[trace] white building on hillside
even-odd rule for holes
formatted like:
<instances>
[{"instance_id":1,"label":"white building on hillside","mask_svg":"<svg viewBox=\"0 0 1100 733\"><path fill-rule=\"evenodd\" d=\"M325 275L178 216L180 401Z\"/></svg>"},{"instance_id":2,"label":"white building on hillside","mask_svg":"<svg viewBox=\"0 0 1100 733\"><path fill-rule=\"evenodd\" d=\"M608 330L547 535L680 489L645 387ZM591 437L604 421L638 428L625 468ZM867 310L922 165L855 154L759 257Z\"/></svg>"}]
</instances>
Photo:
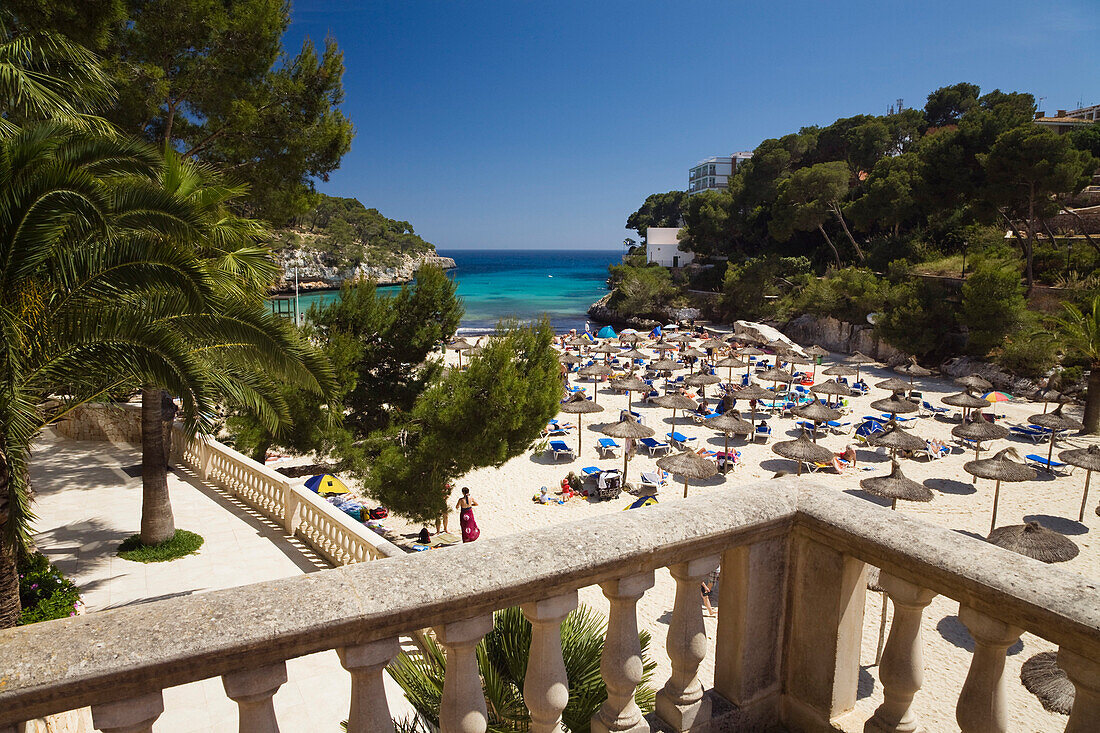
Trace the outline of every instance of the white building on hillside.
<instances>
[{"instance_id":1,"label":"white building on hillside","mask_svg":"<svg viewBox=\"0 0 1100 733\"><path fill-rule=\"evenodd\" d=\"M679 229L675 227L649 227L646 231L646 240L647 262L673 268L685 266L693 261L693 252L679 250L678 233Z\"/></svg>"},{"instance_id":2,"label":"white building on hillside","mask_svg":"<svg viewBox=\"0 0 1100 733\"><path fill-rule=\"evenodd\" d=\"M740 152L727 156L714 156L701 161L691 168L689 172L689 185L687 190L690 195L707 190L724 189L728 184L729 178L744 162L752 157L752 152Z\"/></svg>"}]
</instances>

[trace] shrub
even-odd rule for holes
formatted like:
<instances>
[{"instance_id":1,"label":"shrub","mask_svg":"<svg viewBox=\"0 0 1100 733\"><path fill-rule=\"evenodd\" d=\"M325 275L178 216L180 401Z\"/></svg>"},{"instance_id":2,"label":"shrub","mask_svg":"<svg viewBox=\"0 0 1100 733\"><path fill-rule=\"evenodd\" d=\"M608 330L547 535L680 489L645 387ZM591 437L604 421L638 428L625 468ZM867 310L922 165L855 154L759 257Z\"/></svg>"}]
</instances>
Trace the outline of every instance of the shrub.
<instances>
[{"instance_id":1,"label":"shrub","mask_svg":"<svg viewBox=\"0 0 1100 733\"><path fill-rule=\"evenodd\" d=\"M962 306L960 310L960 322L969 329L967 350L975 356L986 356L994 349L1003 345L1007 335L1021 328L1025 321L1026 313L1026 303L1019 273L1014 266L994 260L980 260L962 287Z\"/></svg>"},{"instance_id":2,"label":"shrub","mask_svg":"<svg viewBox=\"0 0 1100 733\"><path fill-rule=\"evenodd\" d=\"M611 308L621 314L629 316L648 317L660 317L662 307L668 304L677 291L672 282L669 270L664 267L655 264L642 267L627 265L618 266L620 269L611 276L620 278L608 303Z\"/></svg>"},{"instance_id":3,"label":"shrub","mask_svg":"<svg viewBox=\"0 0 1100 733\"><path fill-rule=\"evenodd\" d=\"M945 286L935 282L917 279L898 283L888 290L883 309L876 323L875 333L897 348L915 355L928 354L944 344L946 335L955 328L955 314Z\"/></svg>"},{"instance_id":4,"label":"shrub","mask_svg":"<svg viewBox=\"0 0 1100 733\"><path fill-rule=\"evenodd\" d=\"M18 565L20 598L22 609L19 626L58 618L66 618L77 614L81 607L79 589L44 555L38 552L20 558Z\"/></svg>"},{"instance_id":5,"label":"shrub","mask_svg":"<svg viewBox=\"0 0 1100 733\"><path fill-rule=\"evenodd\" d=\"M141 543L140 535L136 534L126 539L120 546L118 555L124 559L145 563L169 561L196 553L204 543L204 539L198 534L177 528L175 535L170 539L157 545L146 546Z\"/></svg>"},{"instance_id":6,"label":"shrub","mask_svg":"<svg viewBox=\"0 0 1100 733\"><path fill-rule=\"evenodd\" d=\"M802 290L789 297L791 313L808 313L820 316L828 316L854 323L863 323L869 313L881 311L885 302L888 285L868 269L856 268L847 268L837 271L831 271L822 279L810 279Z\"/></svg>"},{"instance_id":7,"label":"shrub","mask_svg":"<svg viewBox=\"0 0 1100 733\"><path fill-rule=\"evenodd\" d=\"M798 287L796 282L802 282L802 276L810 272L810 261L804 257L761 257L749 259L737 264L730 263L724 276L719 307L728 320L765 318L776 314L779 296Z\"/></svg>"},{"instance_id":8,"label":"shrub","mask_svg":"<svg viewBox=\"0 0 1100 733\"><path fill-rule=\"evenodd\" d=\"M1019 329L1006 337L1002 348L994 360L1012 373L1032 378L1041 376L1048 372L1056 362L1058 342L1054 334L1035 325L1031 325Z\"/></svg>"}]
</instances>

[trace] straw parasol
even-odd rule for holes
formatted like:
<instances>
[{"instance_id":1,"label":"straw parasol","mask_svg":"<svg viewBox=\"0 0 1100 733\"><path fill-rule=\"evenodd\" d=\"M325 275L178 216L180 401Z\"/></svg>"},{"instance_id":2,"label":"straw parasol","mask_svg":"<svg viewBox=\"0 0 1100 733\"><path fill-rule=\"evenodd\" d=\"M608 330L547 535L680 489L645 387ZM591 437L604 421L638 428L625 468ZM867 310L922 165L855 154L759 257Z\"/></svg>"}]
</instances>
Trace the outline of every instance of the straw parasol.
<instances>
[{"instance_id":1,"label":"straw parasol","mask_svg":"<svg viewBox=\"0 0 1100 733\"><path fill-rule=\"evenodd\" d=\"M815 344L802 350L809 356L814 357L823 357L829 355L829 351L819 345Z\"/></svg>"},{"instance_id":2,"label":"straw parasol","mask_svg":"<svg viewBox=\"0 0 1100 733\"><path fill-rule=\"evenodd\" d=\"M458 338L451 342L447 347L457 352L458 356L458 366L461 370L462 362L462 352L474 348L474 345L470 343L463 338Z\"/></svg>"},{"instance_id":3,"label":"straw parasol","mask_svg":"<svg viewBox=\"0 0 1100 733\"><path fill-rule=\"evenodd\" d=\"M963 419L965 423L967 413L972 409L981 409L987 407L989 403L976 395L971 394L969 391L962 392L950 395L941 399L942 403L947 405L961 408L963 411Z\"/></svg>"},{"instance_id":4,"label":"straw parasol","mask_svg":"<svg viewBox=\"0 0 1100 733\"><path fill-rule=\"evenodd\" d=\"M919 408L916 404L905 398L899 393L895 392L890 398L877 400L870 403L871 408L890 414L892 418L895 414L902 414L916 412Z\"/></svg>"},{"instance_id":5,"label":"straw parasol","mask_svg":"<svg viewBox=\"0 0 1100 733\"><path fill-rule=\"evenodd\" d=\"M1062 668L1057 665L1057 652L1048 651L1036 654L1023 663L1020 676L1021 681L1025 688L1037 697L1045 710L1069 716L1074 705L1076 689Z\"/></svg>"},{"instance_id":6,"label":"straw parasol","mask_svg":"<svg viewBox=\"0 0 1100 733\"><path fill-rule=\"evenodd\" d=\"M611 380L610 385L617 390L627 391L628 395L628 410L632 410L632 392L646 392L650 389L647 384L636 376L631 375L624 378Z\"/></svg>"},{"instance_id":7,"label":"straw parasol","mask_svg":"<svg viewBox=\"0 0 1100 733\"><path fill-rule=\"evenodd\" d=\"M763 350L754 346L745 346L747 347L742 347L736 350L737 353L744 356L762 356L768 354Z\"/></svg>"},{"instance_id":8,"label":"straw parasol","mask_svg":"<svg viewBox=\"0 0 1100 733\"><path fill-rule=\"evenodd\" d=\"M594 385L593 388L593 400L597 399L597 394L598 390L596 384L596 377L608 376L614 372L607 364L595 364L581 368L578 372L579 377L593 378Z\"/></svg>"},{"instance_id":9,"label":"straw parasol","mask_svg":"<svg viewBox=\"0 0 1100 733\"><path fill-rule=\"evenodd\" d=\"M1078 522L1083 521L1092 470L1100 470L1100 446L1093 445L1085 449L1073 449L1060 452L1060 460L1075 466L1086 469L1086 477Z\"/></svg>"},{"instance_id":10,"label":"straw parasol","mask_svg":"<svg viewBox=\"0 0 1100 733\"><path fill-rule=\"evenodd\" d=\"M983 392L992 388L992 384L981 376L976 374L973 374L961 377L954 380L955 383L968 389L976 391Z\"/></svg>"},{"instance_id":11,"label":"straw parasol","mask_svg":"<svg viewBox=\"0 0 1100 733\"><path fill-rule=\"evenodd\" d=\"M994 530L987 536L987 541L995 545L1049 564L1071 560L1079 554L1079 547L1065 535L1041 526L1037 521L1031 521L1024 524L1001 527Z\"/></svg>"},{"instance_id":12,"label":"straw parasol","mask_svg":"<svg viewBox=\"0 0 1100 733\"><path fill-rule=\"evenodd\" d=\"M732 370L735 368L740 368L749 366L746 362L734 356L728 356L713 364L717 368L729 368L727 380L732 382Z\"/></svg>"},{"instance_id":13,"label":"straw parasol","mask_svg":"<svg viewBox=\"0 0 1100 733\"><path fill-rule=\"evenodd\" d=\"M686 333L676 333L668 337L665 340L671 343L678 343L685 344L690 343L695 340L695 337Z\"/></svg>"},{"instance_id":14,"label":"straw parasol","mask_svg":"<svg viewBox=\"0 0 1100 733\"><path fill-rule=\"evenodd\" d=\"M1043 413L1047 412L1049 402L1061 402L1064 398L1060 392L1049 387L1038 390L1029 397L1030 400L1043 403Z\"/></svg>"},{"instance_id":15,"label":"straw parasol","mask_svg":"<svg viewBox=\"0 0 1100 733\"><path fill-rule=\"evenodd\" d=\"M583 363L585 359L579 355L571 353L566 353L559 356L559 362L566 364L576 364Z\"/></svg>"},{"instance_id":16,"label":"straw parasol","mask_svg":"<svg viewBox=\"0 0 1100 733\"><path fill-rule=\"evenodd\" d=\"M1084 428L1083 423L1063 415L1063 405L1059 405L1053 412L1031 415L1028 419L1031 424L1050 429L1050 442L1048 450L1048 468L1053 454L1053 448L1059 432L1066 430L1080 430Z\"/></svg>"},{"instance_id":17,"label":"straw parasol","mask_svg":"<svg viewBox=\"0 0 1100 733\"><path fill-rule=\"evenodd\" d=\"M682 476L684 480L684 498L688 496L688 479L703 480L709 478L718 473L716 463L706 459L689 450L680 453L671 455L658 459L657 466L665 471Z\"/></svg>"},{"instance_id":18,"label":"straw parasol","mask_svg":"<svg viewBox=\"0 0 1100 733\"><path fill-rule=\"evenodd\" d=\"M675 414L676 410L695 410L699 407L696 402L680 394L666 394L653 399L653 403L672 410L672 425L675 426Z\"/></svg>"},{"instance_id":19,"label":"straw parasol","mask_svg":"<svg viewBox=\"0 0 1100 733\"><path fill-rule=\"evenodd\" d=\"M630 348L618 353L617 356L632 360L648 357L645 353L636 348Z\"/></svg>"},{"instance_id":20,"label":"straw parasol","mask_svg":"<svg viewBox=\"0 0 1100 733\"><path fill-rule=\"evenodd\" d=\"M577 393L570 397L566 402L561 404L560 411L565 413L577 415L578 423L578 443L577 456L580 457L581 453L582 415L592 413L603 411L603 407Z\"/></svg>"},{"instance_id":21,"label":"straw parasol","mask_svg":"<svg viewBox=\"0 0 1100 733\"><path fill-rule=\"evenodd\" d=\"M634 333L622 333L617 337L620 343L636 344L646 339L645 337L635 331Z\"/></svg>"},{"instance_id":22,"label":"straw parasol","mask_svg":"<svg viewBox=\"0 0 1100 733\"><path fill-rule=\"evenodd\" d=\"M954 437L975 442L975 461L980 458L981 442L1006 438L1010 431L1005 427L982 420L971 422L953 427L951 432ZM978 477L974 477L975 484Z\"/></svg>"},{"instance_id":23,"label":"straw parasol","mask_svg":"<svg viewBox=\"0 0 1100 733\"><path fill-rule=\"evenodd\" d=\"M580 336L572 336L564 342L566 346L579 347L587 347L593 345L590 340Z\"/></svg>"},{"instance_id":24,"label":"straw parasol","mask_svg":"<svg viewBox=\"0 0 1100 733\"><path fill-rule=\"evenodd\" d=\"M826 376L842 377L853 376L857 374L856 369L842 364L836 364L822 371Z\"/></svg>"},{"instance_id":25,"label":"straw parasol","mask_svg":"<svg viewBox=\"0 0 1100 733\"><path fill-rule=\"evenodd\" d=\"M705 340L698 345L698 348L710 351L711 350L716 350L725 348L728 346L724 341L712 337Z\"/></svg>"},{"instance_id":26,"label":"straw parasol","mask_svg":"<svg viewBox=\"0 0 1100 733\"><path fill-rule=\"evenodd\" d=\"M996 526L996 517L999 498L999 489L1002 481L1013 482L1019 482L1033 480L1037 475L1035 470L1017 461L1011 459L1020 457L1014 448L1007 448L1000 451L990 458L967 462L964 466L964 470L978 478L984 478L996 481L991 524L991 532Z\"/></svg>"},{"instance_id":27,"label":"straw parasol","mask_svg":"<svg viewBox=\"0 0 1100 733\"><path fill-rule=\"evenodd\" d=\"M727 412L705 420L705 425L711 429L724 434L724 453L729 454L729 435L736 434L751 435L754 431L753 425L743 419L735 412ZM731 463L727 460L725 464L728 468Z\"/></svg>"},{"instance_id":28,"label":"straw parasol","mask_svg":"<svg viewBox=\"0 0 1100 733\"><path fill-rule=\"evenodd\" d=\"M820 423L838 419L841 415L840 411L834 409L826 406L819 399L816 399L804 405L795 408L791 410L793 414L806 420L810 420L814 422L815 426ZM816 443L816 431L812 441Z\"/></svg>"},{"instance_id":29,"label":"straw parasol","mask_svg":"<svg viewBox=\"0 0 1100 733\"><path fill-rule=\"evenodd\" d=\"M684 383L690 386L703 386L716 384L722 382L721 378L715 375L701 373L697 373L685 378Z\"/></svg>"},{"instance_id":30,"label":"straw parasol","mask_svg":"<svg viewBox=\"0 0 1100 733\"><path fill-rule=\"evenodd\" d=\"M774 392L755 384L749 384L734 392L734 396L739 399L756 400L766 399L773 400L776 396ZM750 414L754 432L755 430L755 409Z\"/></svg>"},{"instance_id":31,"label":"straw parasol","mask_svg":"<svg viewBox=\"0 0 1100 733\"><path fill-rule=\"evenodd\" d=\"M654 436L655 431L651 428L641 424L629 417L625 417L618 422L607 424L596 429L608 437L633 440ZM623 476L623 483L626 484L627 464L629 453L624 445L623 452L624 461Z\"/></svg>"},{"instance_id":32,"label":"straw parasol","mask_svg":"<svg viewBox=\"0 0 1100 733\"><path fill-rule=\"evenodd\" d=\"M687 358L692 360L692 369L694 367L695 362L699 359L707 356L706 352L694 347L683 349L680 353L681 358Z\"/></svg>"},{"instance_id":33,"label":"straw parasol","mask_svg":"<svg viewBox=\"0 0 1100 733\"><path fill-rule=\"evenodd\" d=\"M916 377L927 377L931 375L931 371L917 364L915 357L910 357L910 360L906 364L895 367L894 371L909 377L909 389L911 390L913 386L913 379Z\"/></svg>"},{"instance_id":34,"label":"straw parasol","mask_svg":"<svg viewBox=\"0 0 1100 733\"><path fill-rule=\"evenodd\" d=\"M888 390L892 392L901 392L908 391L912 385L898 378L889 378L873 385L877 388Z\"/></svg>"},{"instance_id":35,"label":"straw parasol","mask_svg":"<svg viewBox=\"0 0 1100 733\"><path fill-rule=\"evenodd\" d=\"M800 477L803 463L814 463L831 461L834 456L830 450L813 442L807 438L804 430L801 435L795 440L775 443L772 447L772 451L785 458L796 461L797 465L797 473Z\"/></svg>"},{"instance_id":36,"label":"straw parasol","mask_svg":"<svg viewBox=\"0 0 1100 733\"><path fill-rule=\"evenodd\" d=\"M849 396L853 393L850 388L844 385L840 384L834 379L830 379L810 387L810 391L816 395L827 395L839 397L842 396Z\"/></svg>"},{"instance_id":37,"label":"straw parasol","mask_svg":"<svg viewBox=\"0 0 1100 733\"><path fill-rule=\"evenodd\" d=\"M592 349L593 353L608 355L619 353L620 349L618 346L609 341L605 341Z\"/></svg>"},{"instance_id":38,"label":"straw parasol","mask_svg":"<svg viewBox=\"0 0 1100 733\"><path fill-rule=\"evenodd\" d=\"M843 360L847 363L854 365L856 369L856 379L859 380L859 368L862 366L877 364L877 360L858 351Z\"/></svg>"},{"instance_id":39,"label":"straw parasol","mask_svg":"<svg viewBox=\"0 0 1100 733\"><path fill-rule=\"evenodd\" d=\"M684 367L677 362L667 358L662 358L649 365L655 371L672 371L681 369Z\"/></svg>"},{"instance_id":40,"label":"straw parasol","mask_svg":"<svg viewBox=\"0 0 1100 733\"><path fill-rule=\"evenodd\" d=\"M894 421L889 421L884 430L868 437L867 441L871 446L889 448L892 460L898 450L907 451L925 450L926 444L924 440L904 430Z\"/></svg>"}]
</instances>

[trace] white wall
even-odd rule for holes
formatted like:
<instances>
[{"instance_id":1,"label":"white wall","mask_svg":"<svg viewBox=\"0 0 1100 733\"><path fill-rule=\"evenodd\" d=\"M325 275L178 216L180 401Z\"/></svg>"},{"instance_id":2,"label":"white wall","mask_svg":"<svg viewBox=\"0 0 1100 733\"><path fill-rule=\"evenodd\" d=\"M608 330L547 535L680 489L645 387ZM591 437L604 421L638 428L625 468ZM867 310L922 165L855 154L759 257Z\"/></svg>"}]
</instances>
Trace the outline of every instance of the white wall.
<instances>
[{"instance_id":1,"label":"white wall","mask_svg":"<svg viewBox=\"0 0 1100 733\"><path fill-rule=\"evenodd\" d=\"M646 232L647 248L647 261L669 267L677 266L682 267L690 263L693 259L693 253L679 250L678 233L680 229L673 227L658 228L654 227L649 227Z\"/></svg>"}]
</instances>

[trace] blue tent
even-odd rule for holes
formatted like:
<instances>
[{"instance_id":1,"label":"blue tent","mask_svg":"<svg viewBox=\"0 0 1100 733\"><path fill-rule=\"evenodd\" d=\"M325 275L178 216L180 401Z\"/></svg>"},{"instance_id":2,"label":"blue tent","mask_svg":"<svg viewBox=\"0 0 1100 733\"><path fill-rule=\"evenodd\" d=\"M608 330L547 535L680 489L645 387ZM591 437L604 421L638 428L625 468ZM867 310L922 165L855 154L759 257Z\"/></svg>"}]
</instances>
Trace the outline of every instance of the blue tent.
<instances>
[{"instance_id":1,"label":"blue tent","mask_svg":"<svg viewBox=\"0 0 1100 733\"><path fill-rule=\"evenodd\" d=\"M662 334L661 326L658 325L650 332L649 337L652 338L660 338Z\"/></svg>"},{"instance_id":2,"label":"blue tent","mask_svg":"<svg viewBox=\"0 0 1100 733\"><path fill-rule=\"evenodd\" d=\"M602 328L598 331L597 336L599 338L616 338L617 334L613 328L613 327L609 325Z\"/></svg>"}]
</instances>

